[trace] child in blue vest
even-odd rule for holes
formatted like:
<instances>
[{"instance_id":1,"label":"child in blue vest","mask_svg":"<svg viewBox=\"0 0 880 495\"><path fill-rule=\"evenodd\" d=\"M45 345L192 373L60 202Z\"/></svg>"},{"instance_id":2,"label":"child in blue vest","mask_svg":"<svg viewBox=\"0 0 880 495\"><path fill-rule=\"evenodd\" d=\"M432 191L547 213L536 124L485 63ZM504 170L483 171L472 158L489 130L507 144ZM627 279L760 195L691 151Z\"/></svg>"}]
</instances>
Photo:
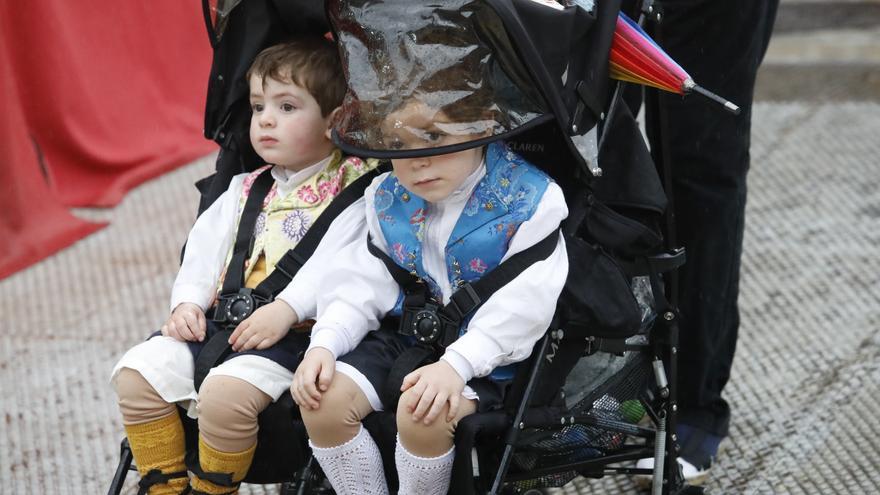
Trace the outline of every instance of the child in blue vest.
<instances>
[{"instance_id":1,"label":"child in blue vest","mask_svg":"<svg viewBox=\"0 0 880 495\"><path fill-rule=\"evenodd\" d=\"M255 171L234 176L228 189L198 218L189 235L185 255L172 290L170 315L159 334L129 350L116 365L112 375L126 432L141 477L141 493L166 494L193 493L219 494L234 493L251 464L256 448L259 413L288 390L306 338L291 331L291 326L316 315L315 291L324 270L333 261L339 248L365 234L362 199L343 211L328 228L312 257L273 301L262 306L236 326L228 340L234 352L209 372L197 394L194 384L194 358L217 329L210 312L217 312L218 293L233 269L246 288L253 289L273 273L286 252L295 247L334 198L347 186L378 163L345 156L330 142L330 127L346 90L335 44L322 39L293 41L269 47L257 56L248 74L252 112L250 134L252 146L267 165ZM190 481L187 472L183 427L176 408L179 403L193 417L198 416L200 469ZM258 190L257 184L264 185L265 198L255 197L255 226L238 235L252 191ZM235 269L237 247L239 238L253 246Z\"/></svg>"},{"instance_id":2,"label":"child in blue vest","mask_svg":"<svg viewBox=\"0 0 880 495\"><path fill-rule=\"evenodd\" d=\"M395 456L401 494L444 494L448 491L454 455L453 439L457 422L467 415L499 407L512 374L506 366L526 359L551 322L568 270L565 245L557 230L568 211L561 190L549 177L508 148L504 142L499 141L442 155L392 160L393 172L379 176L365 192L366 216L371 242L404 270L420 277L438 303L446 304L457 288L478 280L509 257L551 236L552 255L530 266L496 292L460 325L459 336L434 363L416 368L404 378L396 411L398 434ZM383 392L396 359L414 345L414 339L400 334L393 328L379 328L382 317L401 314L401 288L382 261L370 252L366 238L353 242L341 253L338 264L325 275L318 301L318 317L305 358L296 371L291 391L301 410L315 457L338 494L383 494L388 492L378 447L360 422L368 413L392 408ZM455 106L436 109L414 97L383 120L382 133L389 149L418 149L461 144L491 135L491 130L462 124ZM484 121L467 117L468 122Z\"/></svg>"}]
</instances>

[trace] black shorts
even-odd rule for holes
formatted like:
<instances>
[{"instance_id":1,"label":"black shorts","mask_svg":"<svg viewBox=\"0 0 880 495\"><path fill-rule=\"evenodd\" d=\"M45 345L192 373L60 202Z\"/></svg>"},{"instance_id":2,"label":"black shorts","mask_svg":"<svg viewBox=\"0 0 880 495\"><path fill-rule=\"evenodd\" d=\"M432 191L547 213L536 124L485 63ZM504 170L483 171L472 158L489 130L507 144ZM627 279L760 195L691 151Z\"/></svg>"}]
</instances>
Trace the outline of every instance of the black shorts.
<instances>
[{"instance_id":1,"label":"black shorts","mask_svg":"<svg viewBox=\"0 0 880 495\"><path fill-rule=\"evenodd\" d=\"M378 330L369 332L354 350L342 356L337 360L353 367L365 376L382 400L387 401L383 395L390 372L395 361L404 351L416 344L413 338L401 335L393 330L383 328ZM498 381L485 377L471 379L467 384L478 394L478 413L500 408L503 402L510 381Z\"/></svg>"},{"instance_id":2,"label":"black shorts","mask_svg":"<svg viewBox=\"0 0 880 495\"><path fill-rule=\"evenodd\" d=\"M266 358L281 365L293 373L301 362L304 354L309 344L309 335L305 333L299 333L291 330L285 337L267 349L261 350L253 349L241 352L231 352L224 358L223 363L238 356L249 355L254 355ZM206 337L202 342L195 342L187 341L186 343L195 360L210 338L219 331L219 327L211 320L207 318ZM161 332L155 332L150 338L161 335Z\"/></svg>"}]
</instances>

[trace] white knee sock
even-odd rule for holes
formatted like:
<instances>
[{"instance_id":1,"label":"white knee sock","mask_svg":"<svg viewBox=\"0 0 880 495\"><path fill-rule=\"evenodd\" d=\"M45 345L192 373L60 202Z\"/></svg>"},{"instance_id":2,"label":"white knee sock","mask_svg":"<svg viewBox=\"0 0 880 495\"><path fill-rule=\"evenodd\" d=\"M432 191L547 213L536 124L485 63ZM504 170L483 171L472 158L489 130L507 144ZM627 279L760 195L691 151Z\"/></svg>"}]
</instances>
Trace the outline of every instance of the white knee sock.
<instances>
[{"instance_id":1,"label":"white knee sock","mask_svg":"<svg viewBox=\"0 0 880 495\"><path fill-rule=\"evenodd\" d=\"M449 489L455 452L455 447L439 457L427 458L415 456L406 450L401 443L398 435L395 458L400 484L399 495L445 495Z\"/></svg>"},{"instance_id":2,"label":"white knee sock","mask_svg":"<svg viewBox=\"0 0 880 495\"><path fill-rule=\"evenodd\" d=\"M314 456L338 495L387 495L388 491L379 450L375 442L367 431L362 426L357 435L351 440L339 446L327 448L316 447L309 441Z\"/></svg>"}]
</instances>

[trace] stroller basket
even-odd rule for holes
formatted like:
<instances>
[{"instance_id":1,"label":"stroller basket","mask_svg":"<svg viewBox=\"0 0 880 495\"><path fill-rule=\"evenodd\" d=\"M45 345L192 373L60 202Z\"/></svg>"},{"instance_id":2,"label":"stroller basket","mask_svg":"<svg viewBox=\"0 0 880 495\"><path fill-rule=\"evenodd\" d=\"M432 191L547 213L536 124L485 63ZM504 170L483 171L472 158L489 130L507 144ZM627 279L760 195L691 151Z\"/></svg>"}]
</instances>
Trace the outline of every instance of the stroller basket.
<instances>
[{"instance_id":1,"label":"stroller basket","mask_svg":"<svg viewBox=\"0 0 880 495\"><path fill-rule=\"evenodd\" d=\"M511 467L511 477L517 477L542 468L584 461L604 456L619 450L627 440L627 434L622 431L637 424L646 412L639 399L651 379L649 357L645 352L630 352L620 357L599 353L583 358L571 375L596 369L597 361L622 361L613 365L620 369L608 377L597 387L591 389L561 416L578 419L576 425L528 428L521 433ZM589 475L589 473L572 470L513 482L512 486L520 490L547 487L558 487L564 485L580 474Z\"/></svg>"}]
</instances>

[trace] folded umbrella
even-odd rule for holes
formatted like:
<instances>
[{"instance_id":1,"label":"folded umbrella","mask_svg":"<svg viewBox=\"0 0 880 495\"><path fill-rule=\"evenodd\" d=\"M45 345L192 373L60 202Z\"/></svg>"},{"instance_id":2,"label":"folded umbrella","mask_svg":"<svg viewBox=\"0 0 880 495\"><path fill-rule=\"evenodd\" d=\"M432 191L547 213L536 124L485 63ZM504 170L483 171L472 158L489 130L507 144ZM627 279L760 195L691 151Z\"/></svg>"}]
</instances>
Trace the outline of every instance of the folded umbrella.
<instances>
[{"instance_id":1,"label":"folded umbrella","mask_svg":"<svg viewBox=\"0 0 880 495\"><path fill-rule=\"evenodd\" d=\"M738 106L698 85L688 73L665 52L639 25L621 12L618 17L609 58L610 76L615 79L636 83L683 95L693 92L700 94L722 105L729 111L737 115L741 111Z\"/></svg>"}]
</instances>

